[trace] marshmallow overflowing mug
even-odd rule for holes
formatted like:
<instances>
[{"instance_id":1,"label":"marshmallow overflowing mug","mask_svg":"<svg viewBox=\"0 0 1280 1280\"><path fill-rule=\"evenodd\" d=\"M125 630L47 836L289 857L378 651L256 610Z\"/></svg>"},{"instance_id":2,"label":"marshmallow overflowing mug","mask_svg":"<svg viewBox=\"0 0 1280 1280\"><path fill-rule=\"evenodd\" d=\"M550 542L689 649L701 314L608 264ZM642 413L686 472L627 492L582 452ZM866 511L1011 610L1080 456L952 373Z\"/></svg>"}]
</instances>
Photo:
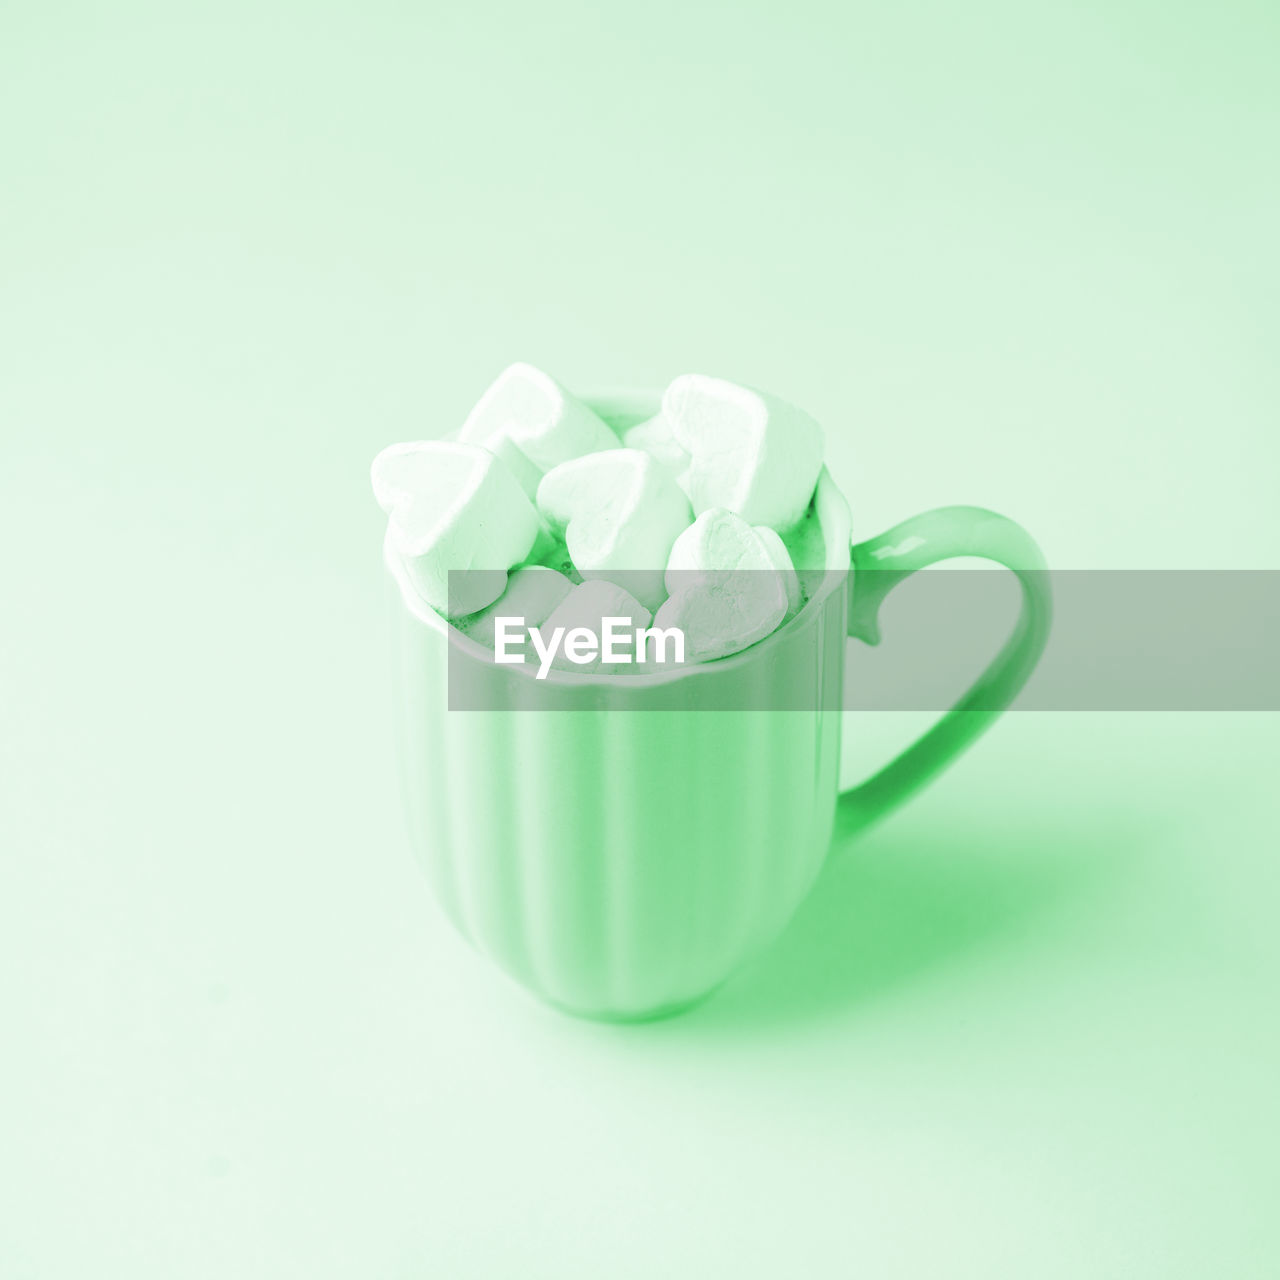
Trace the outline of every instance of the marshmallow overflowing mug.
<instances>
[{"instance_id":1,"label":"marshmallow overflowing mug","mask_svg":"<svg viewBox=\"0 0 1280 1280\"><path fill-rule=\"evenodd\" d=\"M390 519L383 557L394 584L396 698L402 783L414 853L446 914L465 937L516 981L555 1007L583 1017L630 1022L677 1013L704 998L783 929L822 870L835 824L852 831L887 813L959 754L1015 698L1047 641L1052 609L1042 555L1028 534L1007 518L973 507L949 507L919 515L854 546L847 503L822 463L822 432L808 415L768 396L705 377L678 378L664 395L628 393L577 400L539 370L514 365L489 389L453 442L391 446L374 462L374 490ZM878 607L897 582L938 561L977 555L1013 570L1022 585L1021 613L1009 640L975 684L935 726L867 782L839 794L841 713L846 637L878 644ZM594 651L568 662L549 642L523 666L498 657L516 615L534 639L571 637L575 623L626 620L637 634L681 635L683 660L621 668ZM749 591L702 590L682 571L723 570Z\"/></svg>"}]
</instances>

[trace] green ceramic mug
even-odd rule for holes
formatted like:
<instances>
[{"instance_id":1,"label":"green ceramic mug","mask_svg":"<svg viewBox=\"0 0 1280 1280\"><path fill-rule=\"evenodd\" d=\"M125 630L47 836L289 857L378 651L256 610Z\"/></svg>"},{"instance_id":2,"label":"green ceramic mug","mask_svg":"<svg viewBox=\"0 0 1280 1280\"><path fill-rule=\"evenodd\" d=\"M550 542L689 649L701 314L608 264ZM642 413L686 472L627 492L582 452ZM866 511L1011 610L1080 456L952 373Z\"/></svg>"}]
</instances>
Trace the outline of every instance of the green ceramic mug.
<instances>
[{"instance_id":1,"label":"green ceramic mug","mask_svg":"<svg viewBox=\"0 0 1280 1280\"><path fill-rule=\"evenodd\" d=\"M851 549L849 506L824 469L814 496L828 570L801 612L778 633L733 657L652 676L604 676L557 670L537 682L526 668L498 667L420 600L390 547L383 557L395 583L397 710L401 771L413 849L442 907L461 933L517 982L561 1010L601 1020L641 1020L678 1012L704 997L782 930L815 881L827 855L837 814L842 828L860 828L892 808L962 751L1010 703L1034 668L1047 638L1052 608L1043 557L1029 535L1009 519L976 508L956 507L927 512ZM1021 615L1005 647L961 701L904 753L864 784L839 796L840 709L846 636L877 644L878 605L897 582L927 565L958 556L982 556L1014 570L1023 585ZM589 403L618 430L657 412L656 395L595 396ZM450 666L454 677L471 675L484 689L484 710L450 710ZM771 709L801 704L773 694L780 679L815 691L805 709Z\"/></svg>"}]
</instances>

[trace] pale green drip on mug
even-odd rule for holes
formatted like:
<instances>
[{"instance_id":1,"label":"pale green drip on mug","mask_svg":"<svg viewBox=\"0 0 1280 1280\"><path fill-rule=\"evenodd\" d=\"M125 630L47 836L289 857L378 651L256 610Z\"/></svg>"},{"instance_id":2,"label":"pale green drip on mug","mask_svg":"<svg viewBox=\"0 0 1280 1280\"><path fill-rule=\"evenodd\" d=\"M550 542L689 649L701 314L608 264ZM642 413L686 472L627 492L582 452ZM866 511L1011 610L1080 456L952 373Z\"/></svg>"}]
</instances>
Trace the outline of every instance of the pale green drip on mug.
<instances>
[{"instance_id":1,"label":"pale green drip on mug","mask_svg":"<svg viewBox=\"0 0 1280 1280\"><path fill-rule=\"evenodd\" d=\"M814 498L828 569L801 614L767 640L722 661L651 676L593 676L558 670L538 682L524 669L499 668L418 598L392 549L384 549L395 592L397 708L401 769L413 850L443 908L462 934L519 983L548 1003L579 1016L623 1022L679 1012L706 996L783 929L821 871L837 820L843 832L863 827L896 805L962 751L1016 695L1039 659L1050 627L1051 605L1043 558L1032 539L1011 520L973 507L944 508L918 516L851 550L849 506L824 469ZM1011 568L1023 584L1022 612L1011 638L974 687L928 733L869 781L839 796L840 714L846 634L876 644L878 605L896 583L924 566L957 556L982 556ZM617 429L656 413L657 395L594 396L590 404ZM455 681L475 680L491 710L449 710L451 661ZM795 689L812 690L812 699L796 702Z\"/></svg>"}]
</instances>

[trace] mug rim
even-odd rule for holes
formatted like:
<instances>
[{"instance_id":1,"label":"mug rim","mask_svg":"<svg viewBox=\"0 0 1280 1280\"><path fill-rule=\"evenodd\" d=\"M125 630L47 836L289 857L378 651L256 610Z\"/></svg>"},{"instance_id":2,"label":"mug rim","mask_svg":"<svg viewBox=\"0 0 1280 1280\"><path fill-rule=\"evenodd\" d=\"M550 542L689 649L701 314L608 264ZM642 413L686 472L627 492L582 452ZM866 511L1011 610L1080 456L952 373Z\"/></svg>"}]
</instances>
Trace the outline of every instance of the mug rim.
<instances>
[{"instance_id":1,"label":"mug rim","mask_svg":"<svg viewBox=\"0 0 1280 1280\"><path fill-rule=\"evenodd\" d=\"M803 621L815 614L850 572L851 516L849 505L824 463L816 483L813 501L823 535L825 558L823 582L794 617L762 640L738 652L719 659L691 663L665 671L623 676L600 672L577 672L560 668L551 668L539 683L555 685L646 688L743 666L764 656ZM424 600L413 585L404 562L392 546L389 528L383 544L384 562L395 581L403 604L417 620L441 634L452 647L483 662L492 651L462 632ZM629 389L601 389L578 395L580 399L602 417L653 416L660 408L661 394Z\"/></svg>"}]
</instances>

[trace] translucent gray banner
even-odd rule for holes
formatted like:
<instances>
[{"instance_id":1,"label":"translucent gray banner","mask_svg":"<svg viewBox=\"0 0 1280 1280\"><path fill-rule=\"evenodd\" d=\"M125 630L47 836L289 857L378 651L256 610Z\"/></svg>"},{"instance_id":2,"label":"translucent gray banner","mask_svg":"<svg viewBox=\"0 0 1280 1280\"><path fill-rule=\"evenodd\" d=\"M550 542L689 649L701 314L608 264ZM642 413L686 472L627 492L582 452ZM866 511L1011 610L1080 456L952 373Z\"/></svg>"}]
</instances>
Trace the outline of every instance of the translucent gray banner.
<instances>
[{"instance_id":1,"label":"translucent gray banner","mask_svg":"<svg viewBox=\"0 0 1280 1280\"><path fill-rule=\"evenodd\" d=\"M879 611L880 644L846 640L849 597L889 584L873 582L879 571L800 573L801 596L790 595L787 621L739 651L711 660L579 667L562 659L542 664L526 638L524 664L495 662L492 620L477 612L449 628L448 684L450 709L811 710L943 711L972 687L1014 629L1024 590L1015 576L1001 569L952 568L921 571L893 585ZM1043 658L1010 709L1038 711L1280 711L1280 571L1080 570L1027 574L1050 588L1054 602L1054 622ZM655 626L678 616L693 620L703 649L717 649L706 630L724 623L733 645L767 622L778 589L771 573L682 574L666 584L677 595L742 595L742 609L662 610L651 573L610 573L611 582L655 606ZM449 588L474 599L480 574L453 572ZM968 704L975 711L1002 709L979 685Z\"/></svg>"}]
</instances>

